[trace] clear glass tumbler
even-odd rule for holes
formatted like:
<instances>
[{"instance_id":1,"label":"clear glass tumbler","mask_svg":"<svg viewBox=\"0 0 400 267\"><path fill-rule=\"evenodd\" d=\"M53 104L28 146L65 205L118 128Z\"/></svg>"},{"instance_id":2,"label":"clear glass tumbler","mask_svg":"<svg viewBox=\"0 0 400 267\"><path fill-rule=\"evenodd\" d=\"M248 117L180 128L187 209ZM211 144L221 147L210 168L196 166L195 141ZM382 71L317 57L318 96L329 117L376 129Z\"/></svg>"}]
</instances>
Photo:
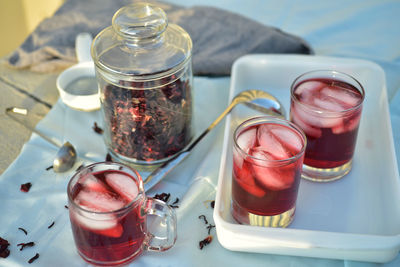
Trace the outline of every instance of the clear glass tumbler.
<instances>
[{"instance_id":1,"label":"clear glass tumbler","mask_svg":"<svg viewBox=\"0 0 400 267\"><path fill-rule=\"evenodd\" d=\"M287 120L269 116L250 118L238 126L234 133L232 184L232 216L240 223L258 226L279 227L287 227L294 218L295 208L300 180L306 142L306 137L300 128Z\"/></svg>"},{"instance_id":2,"label":"clear glass tumbler","mask_svg":"<svg viewBox=\"0 0 400 267\"><path fill-rule=\"evenodd\" d=\"M290 119L302 129L307 137L307 145L304 162L303 177L313 181L324 182L336 180L344 176L351 170L353 154L355 149L364 96L365 95L363 87L356 79L344 73L331 70L320 70L306 73L297 78L293 83L291 87L291 100Z\"/></svg>"}]
</instances>

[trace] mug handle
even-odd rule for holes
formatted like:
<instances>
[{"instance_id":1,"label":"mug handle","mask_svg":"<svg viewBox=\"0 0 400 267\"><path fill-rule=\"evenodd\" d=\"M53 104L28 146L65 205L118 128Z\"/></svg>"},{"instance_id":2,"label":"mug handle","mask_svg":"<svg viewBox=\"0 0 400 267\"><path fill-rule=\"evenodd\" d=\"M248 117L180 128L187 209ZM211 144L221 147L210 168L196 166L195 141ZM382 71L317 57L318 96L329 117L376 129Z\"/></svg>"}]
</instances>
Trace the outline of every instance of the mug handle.
<instances>
[{"instance_id":1,"label":"mug handle","mask_svg":"<svg viewBox=\"0 0 400 267\"><path fill-rule=\"evenodd\" d=\"M157 199L151 198L147 198L146 205L147 227L147 233L149 237L148 241L145 244L145 249L152 251L164 251L169 249L175 244L177 237L177 222L175 210L168 205L164 202Z\"/></svg>"}]
</instances>

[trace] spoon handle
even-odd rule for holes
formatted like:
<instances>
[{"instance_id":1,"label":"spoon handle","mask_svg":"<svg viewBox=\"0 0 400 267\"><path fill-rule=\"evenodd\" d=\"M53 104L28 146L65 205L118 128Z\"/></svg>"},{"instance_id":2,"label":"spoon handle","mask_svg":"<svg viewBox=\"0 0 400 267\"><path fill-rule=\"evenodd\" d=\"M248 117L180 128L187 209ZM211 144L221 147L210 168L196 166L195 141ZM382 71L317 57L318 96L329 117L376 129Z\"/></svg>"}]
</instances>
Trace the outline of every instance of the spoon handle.
<instances>
[{"instance_id":1,"label":"spoon handle","mask_svg":"<svg viewBox=\"0 0 400 267\"><path fill-rule=\"evenodd\" d=\"M146 192L156 185L157 184L181 162L189 156L190 152L188 151L184 151L174 158L166 162L162 165L156 169L145 179L144 184L144 188Z\"/></svg>"},{"instance_id":2,"label":"spoon handle","mask_svg":"<svg viewBox=\"0 0 400 267\"><path fill-rule=\"evenodd\" d=\"M34 128L21 121L12 115L10 114L14 114L27 115L28 113L29 112L25 109L13 107L11 107L6 109L6 115L32 132L36 133L38 135L42 138L46 140L46 141L59 148L61 148L62 145L59 143L51 139L50 138Z\"/></svg>"}]
</instances>

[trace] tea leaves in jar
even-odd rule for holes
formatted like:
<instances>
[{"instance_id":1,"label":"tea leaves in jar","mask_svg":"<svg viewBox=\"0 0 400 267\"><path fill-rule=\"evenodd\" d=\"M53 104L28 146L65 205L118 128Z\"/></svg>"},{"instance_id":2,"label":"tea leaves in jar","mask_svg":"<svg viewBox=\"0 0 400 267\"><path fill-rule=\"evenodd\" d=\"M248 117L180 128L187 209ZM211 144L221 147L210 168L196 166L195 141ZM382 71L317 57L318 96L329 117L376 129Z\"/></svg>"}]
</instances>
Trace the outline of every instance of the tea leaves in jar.
<instances>
[{"instance_id":1,"label":"tea leaves in jar","mask_svg":"<svg viewBox=\"0 0 400 267\"><path fill-rule=\"evenodd\" d=\"M128 86L135 89L129 89L109 84L104 88L103 106L106 134L114 153L129 158L133 158L140 161L155 161L170 157L184 148L189 142L191 138L191 125L192 109L191 90L190 83L181 79L174 79L174 77L170 77L173 82L153 89L136 89L140 85L133 82ZM139 84L145 88L149 87L145 84Z\"/></svg>"}]
</instances>

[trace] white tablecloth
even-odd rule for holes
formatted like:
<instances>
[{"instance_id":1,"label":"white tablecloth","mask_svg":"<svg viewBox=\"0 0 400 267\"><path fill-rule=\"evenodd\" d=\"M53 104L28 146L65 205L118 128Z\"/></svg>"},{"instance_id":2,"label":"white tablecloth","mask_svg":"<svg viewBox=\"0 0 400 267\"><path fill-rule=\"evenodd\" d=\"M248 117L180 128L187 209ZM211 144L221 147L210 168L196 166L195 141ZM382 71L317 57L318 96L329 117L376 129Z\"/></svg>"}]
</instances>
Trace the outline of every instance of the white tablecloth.
<instances>
[{"instance_id":1,"label":"white tablecloth","mask_svg":"<svg viewBox=\"0 0 400 267\"><path fill-rule=\"evenodd\" d=\"M396 153L400 154L400 2L395 0L389 1L369 0L346 1L289 0L275 1L205 0L201 1L189 0L184 3L176 0L171 2L187 5L208 5L220 7L239 13L263 23L300 36L308 41L318 55L367 59L380 65L385 71L386 75L391 117ZM31 140L23 147L19 158L0 176L0 236L9 240L11 255L6 259L0 258L0 266L25 266L30 258L39 253L40 257L34 264L41 266L86 266L76 252L69 223L68 212L63 206L67 204L66 191L67 183L73 172L58 174L46 169L51 163L57 149L33 133ZM202 213L212 222L212 210L205 201L214 199L223 137L223 124L221 124L198 146L190 157L148 195L152 196L157 192L170 192L172 196L181 198L178 214L178 240L175 247L164 253L146 253L135 261L131 266L216 266L220 265L243 266L377 266L371 263L234 252L224 249L218 242L213 229L214 241L202 250L198 249L198 242L206 236L207 232L202 221L197 218ZM79 155L98 161L103 161L107 153L101 137L92 130L93 122L101 122L99 112L85 113L69 109L60 100L36 128L62 141L68 140L76 146ZM194 82L195 92L195 115L197 132L207 127L227 105L230 78L204 78L196 77ZM37 245L20 251L16 244L33 240ZM29 193L23 193L19 190L20 184L31 181L33 185ZM394 260L384 266L400 266L400 255ZM25 235L18 227L24 227L29 233ZM87 160L80 160L76 166L83 162L87 164ZM54 226L50 229L46 228L54 221Z\"/></svg>"}]
</instances>

